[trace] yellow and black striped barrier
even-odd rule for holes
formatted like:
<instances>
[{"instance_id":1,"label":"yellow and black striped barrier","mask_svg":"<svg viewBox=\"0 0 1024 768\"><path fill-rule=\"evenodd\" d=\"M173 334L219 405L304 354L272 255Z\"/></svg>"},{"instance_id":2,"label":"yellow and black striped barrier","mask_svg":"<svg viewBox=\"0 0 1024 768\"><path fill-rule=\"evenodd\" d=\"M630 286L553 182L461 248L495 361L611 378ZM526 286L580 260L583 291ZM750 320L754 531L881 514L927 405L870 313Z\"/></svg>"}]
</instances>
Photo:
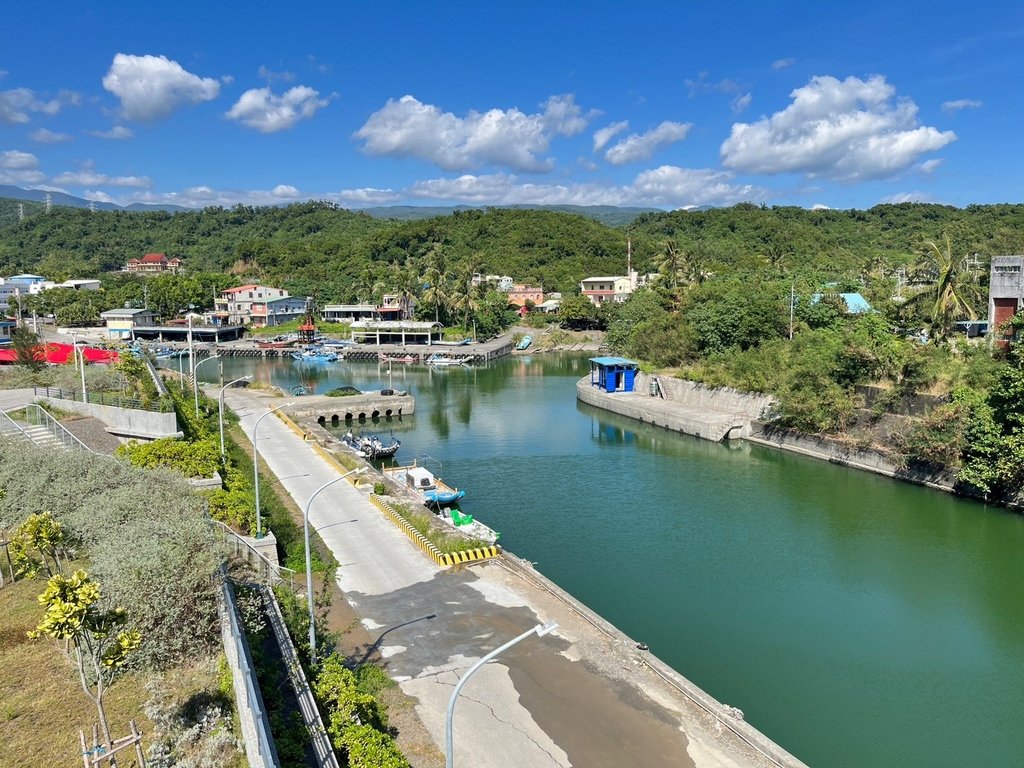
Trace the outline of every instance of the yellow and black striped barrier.
<instances>
[{"instance_id":1,"label":"yellow and black striped barrier","mask_svg":"<svg viewBox=\"0 0 1024 768\"><path fill-rule=\"evenodd\" d=\"M421 533L417 530L396 510L382 498L372 492L369 497L371 502L394 523L426 554L440 567L449 567L466 562L477 561L498 557L501 553L501 548L496 545L487 546L453 553L443 553Z\"/></svg>"}]
</instances>

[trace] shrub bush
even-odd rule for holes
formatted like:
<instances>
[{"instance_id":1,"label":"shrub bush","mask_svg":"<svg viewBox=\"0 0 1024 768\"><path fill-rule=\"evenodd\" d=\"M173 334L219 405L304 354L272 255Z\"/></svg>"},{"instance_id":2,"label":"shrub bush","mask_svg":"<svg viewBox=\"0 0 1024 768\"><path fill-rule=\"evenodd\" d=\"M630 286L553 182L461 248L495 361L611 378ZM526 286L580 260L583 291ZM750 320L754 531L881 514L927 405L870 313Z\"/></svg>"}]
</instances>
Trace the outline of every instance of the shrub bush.
<instances>
[{"instance_id":1,"label":"shrub bush","mask_svg":"<svg viewBox=\"0 0 1024 768\"><path fill-rule=\"evenodd\" d=\"M162 467L173 469L190 478L209 478L218 470L220 463L219 448L212 439L188 442L174 438L162 438L148 443L129 442L117 448L116 455L126 458L134 466L146 469Z\"/></svg>"}]
</instances>

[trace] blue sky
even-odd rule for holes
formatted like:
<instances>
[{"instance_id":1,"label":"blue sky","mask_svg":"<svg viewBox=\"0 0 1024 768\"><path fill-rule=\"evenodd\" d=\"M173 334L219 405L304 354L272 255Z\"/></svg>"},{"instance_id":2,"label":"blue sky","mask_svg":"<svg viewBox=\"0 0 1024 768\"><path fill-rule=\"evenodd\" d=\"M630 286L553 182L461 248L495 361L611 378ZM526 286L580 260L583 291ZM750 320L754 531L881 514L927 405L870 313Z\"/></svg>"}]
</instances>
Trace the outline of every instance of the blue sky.
<instances>
[{"instance_id":1,"label":"blue sky","mask_svg":"<svg viewBox=\"0 0 1024 768\"><path fill-rule=\"evenodd\" d=\"M5 8L0 39L0 184L52 189L112 203L165 202L187 205L277 204L324 198L352 208L384 204L609 204L675 208L740 202L848 208L909 199L954 204L1022 202L1024 188L1021 155L1024 5L1009 2L701 3L658 3L279 3L17 3Z\"/></svg>"}]
</instances>

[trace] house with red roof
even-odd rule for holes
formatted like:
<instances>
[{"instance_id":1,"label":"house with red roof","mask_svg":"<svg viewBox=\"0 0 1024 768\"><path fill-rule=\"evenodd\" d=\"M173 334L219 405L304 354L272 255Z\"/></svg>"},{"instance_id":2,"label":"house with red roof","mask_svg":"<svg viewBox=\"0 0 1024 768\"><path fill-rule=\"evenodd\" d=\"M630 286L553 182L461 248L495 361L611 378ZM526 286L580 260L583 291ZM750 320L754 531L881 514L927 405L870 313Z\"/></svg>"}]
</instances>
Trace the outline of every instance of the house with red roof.
<instances>
[{"instance_id":1,"label":"house with red roof","mask_svg":"<svg viewBox=\"0 0 1024 768\"><path fill-rule=\"evenodd\" d=\"M176 274L184 268L180 259L176 258L168 259L165 253L147 253L141 259L132 257L127 261L125 271L132 273L153 274L160 274L165 273Z\"/></svg>"}]
</instances>

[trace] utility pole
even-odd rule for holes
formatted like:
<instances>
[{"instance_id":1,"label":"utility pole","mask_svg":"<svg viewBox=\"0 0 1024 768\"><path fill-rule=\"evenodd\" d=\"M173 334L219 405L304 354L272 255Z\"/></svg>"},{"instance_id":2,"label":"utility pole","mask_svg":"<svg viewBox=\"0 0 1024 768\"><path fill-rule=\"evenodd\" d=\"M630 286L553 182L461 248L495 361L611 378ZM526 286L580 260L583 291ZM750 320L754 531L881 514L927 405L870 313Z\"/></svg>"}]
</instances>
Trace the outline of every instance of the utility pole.
<instances>
[{"instance_id":1,"label":"utility pole","mask_svg":"<svg viewBox=\"0 0 1024 768\"><path fill-rule=\"evenodd\" d=\"M795 284L791 284L790 310L789 329L789 340L793 340L794 326L794 318L795 296Z\"/></svg>"}]
</instances>

